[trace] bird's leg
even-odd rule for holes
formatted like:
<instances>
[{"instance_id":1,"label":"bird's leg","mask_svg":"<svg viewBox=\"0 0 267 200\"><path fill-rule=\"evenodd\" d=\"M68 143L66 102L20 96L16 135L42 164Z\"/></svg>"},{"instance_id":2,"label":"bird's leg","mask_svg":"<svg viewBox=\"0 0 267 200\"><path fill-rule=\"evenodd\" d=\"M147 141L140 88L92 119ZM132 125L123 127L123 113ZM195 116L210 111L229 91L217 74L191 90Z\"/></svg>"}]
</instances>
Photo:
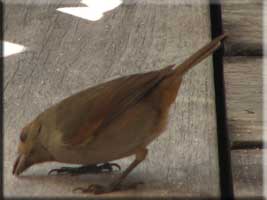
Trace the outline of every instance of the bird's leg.
<instances>
[{"instance_id":1,"label":"bird's leg","mask_svg":"<svg viewBox=\"0 0 267 200\"><path fill-rule=\"evenodd\" d=\"M122 174L119 178L112 183L111 184L110 186L111 190L115 190L119 188L122 182L135 167L145 159L148 151L147 149L141 149L143 150L139 150L136 154L136 158L135 159L130 165Z\"/></svg>"},{"instance_id":2,"label":"bird's leg","mask_svg":"<svg viewBox=\"0 0 267 200\"><path fill-rule=\"evenodd\" d=\"M148 152L146 148L142 148L137 151L135 155L136 155L136 157L135 159L130 165L121 175L121 176L112 183L107 187L101 185L93 184L89 185L87 188L83 188L79 187L80 188L75 188L74 191L78 191L79 190L84 193L91 193L98 194L111 192L119 189L121 185L122 182L135 167L144 160Z\"/></svg>"},{"instance_id":3,"label":"bird's leg","mask_svg":"<svg viewBox=\"0 0 267 200\"><path fill-rule=\"evenodd\" d=\"M50 175L54 173L57 175L65 174L76 175L89 173L93 173L95 174L97 173L110 172L114 171L114 167L118 169L119 170L121 169L119 165L115 163L102 163L104 164L91 165L87 165L79 167L63 167L56 169L54 169L50 170L48 174Z\"/></svg>"}]
</instances>

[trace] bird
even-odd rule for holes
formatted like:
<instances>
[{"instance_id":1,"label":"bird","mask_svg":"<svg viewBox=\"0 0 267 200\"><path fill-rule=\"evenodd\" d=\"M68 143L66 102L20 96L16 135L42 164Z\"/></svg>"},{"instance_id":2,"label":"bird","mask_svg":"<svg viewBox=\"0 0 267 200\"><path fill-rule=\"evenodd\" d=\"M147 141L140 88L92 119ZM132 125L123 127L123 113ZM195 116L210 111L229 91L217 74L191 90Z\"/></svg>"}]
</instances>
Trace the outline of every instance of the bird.
<instances>
[{"instance_id":1,"label":"bird","mask_svg":"<svg viewBox=\"0 0 267 200\"><path fill-rule=\"evenodd\" d=\"M42 112L23 128L20 133L17 154L12 173L17 176L33 165L45 162L49 162L56 161L61 163L78 164L83 165L77 168L65 167L57 169L52 169L50 173L82 174L83 173L101 173L107 171L111 171L115 168L120 169L120 166L111 162L115 160L135 155L135 159L130 164L122 173L107 186L96 184L91 184L87 187L74 189L86 193L101 194L120 190L123 181L134 168L144 161L148 153L148 145L166 130L171 106L175 101L184 76L188 70L199 63L219 48L226 37L226 34L222 34L201 48L179 65L172 64L158 70L124 76L88 88L66 98Z\"/></svg>"}]
</instances>

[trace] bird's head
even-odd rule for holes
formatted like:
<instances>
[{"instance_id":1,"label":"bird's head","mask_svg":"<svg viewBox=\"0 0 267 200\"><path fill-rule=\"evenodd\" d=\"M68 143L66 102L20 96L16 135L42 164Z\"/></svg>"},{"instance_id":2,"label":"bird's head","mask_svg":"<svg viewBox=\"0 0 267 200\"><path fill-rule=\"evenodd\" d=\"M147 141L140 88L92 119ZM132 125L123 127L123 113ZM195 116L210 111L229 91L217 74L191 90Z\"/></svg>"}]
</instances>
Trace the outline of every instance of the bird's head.
<instances>
[{"instance_id":1,"label":"bird's head","mask_svg":"<svg viewBox=\"0 0 267 200\"><path fill-rule=\"evenodd\" d=\"M47 161L51 161L54 159L51 155L43 145L41 141L41 137L39 137L42 130L42 126L40 122L37 120L35 120L23 128L20 134L18 149L18 156L14 164L12 173L15 175L19 175L20 174L34 164L35 164Z\"/></svg>"}]
</instances>

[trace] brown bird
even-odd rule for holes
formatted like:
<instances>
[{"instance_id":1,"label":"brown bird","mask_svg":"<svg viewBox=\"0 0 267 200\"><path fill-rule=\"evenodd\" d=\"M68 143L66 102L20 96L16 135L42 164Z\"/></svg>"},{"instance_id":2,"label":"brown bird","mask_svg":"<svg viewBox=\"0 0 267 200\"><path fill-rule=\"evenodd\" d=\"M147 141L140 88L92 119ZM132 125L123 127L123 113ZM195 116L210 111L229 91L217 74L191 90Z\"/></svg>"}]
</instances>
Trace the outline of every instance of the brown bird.
<instances>
[{"instance_id":1,"label":"brown bird","mask_svg":"<svg viewBox=\"0 0 267 200\"><path fill-rule=\"evenodd\" d=\"M173 65L168 66L160 70L144 73L131 75L112 80L84 90L67 98L44 111L31 122L22 129L18 151L18 157L15 162L13 170L13 174L18 175L34 164L50 161L55 161L65 163L80 164L85 166L77 168L64 168L51 170L51 172L76 174L85 172L98 173L105 171L112 171L113 167L119 166L108 162L114 160L123 158L128 156L135 155L135 159L123 173L111 184L107 187L94 184L86 188L77 188L84 192L101 193L110 192L119 189L121 183L132 170L141 162L145 159L148 151L147 146L165 130L167 124L170 106L175 100L184 74L192 67L200 62L215 51L221 44L226 35L221 35L195 53L179 66Z\"/></svg>"}]
</instances>

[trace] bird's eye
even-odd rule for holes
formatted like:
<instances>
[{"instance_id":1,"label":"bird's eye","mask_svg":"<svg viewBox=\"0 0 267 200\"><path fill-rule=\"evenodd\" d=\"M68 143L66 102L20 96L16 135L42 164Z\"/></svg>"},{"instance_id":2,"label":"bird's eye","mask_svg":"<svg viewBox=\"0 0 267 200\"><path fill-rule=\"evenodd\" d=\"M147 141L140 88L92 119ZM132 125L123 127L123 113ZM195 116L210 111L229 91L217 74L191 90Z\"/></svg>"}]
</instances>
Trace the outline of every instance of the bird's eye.
<instances>
[{"instance_id":1,"label":"bird's eye","mask_svg":"<svg viewBox=\"0 0 267 200\"><path fill-rule=\"evenodd\" d=\"M22 132L20 135L20 141L24 143L26 141L27 137L27 136L26 132Z\"/></svg>"}]
</instances>

